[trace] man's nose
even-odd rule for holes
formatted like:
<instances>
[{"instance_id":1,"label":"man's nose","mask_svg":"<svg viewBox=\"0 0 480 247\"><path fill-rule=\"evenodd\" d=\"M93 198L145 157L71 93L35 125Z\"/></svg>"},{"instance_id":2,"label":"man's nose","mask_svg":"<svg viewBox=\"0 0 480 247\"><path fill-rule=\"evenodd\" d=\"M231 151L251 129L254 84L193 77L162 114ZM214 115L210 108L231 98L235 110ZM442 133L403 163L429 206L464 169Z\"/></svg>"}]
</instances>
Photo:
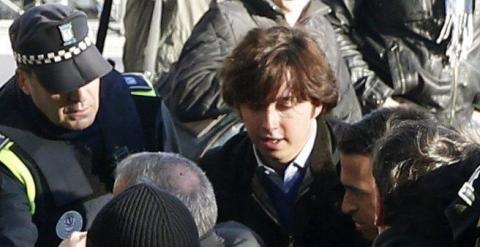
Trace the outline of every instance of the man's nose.
<instances>
[{"instance_id":1,"label":"man's nose","mask_svg":"<svg viewBox=\"0 0 480 247\"><path fill-rule=\"evenodd\" d=\"M81 87L73 91L67 93L67 97L69 101L74 102L80 102L84 101L85 97L86 97L86 93L87 93L85 88Z\"/></svg>"},{"instance_id":2,"label":"man's nose","mask_svg":"<svg viewBox=\"0 0 480 247\"><path fill-rule=\"evenodd\" d=\"M268 130L273 130L278 128L279 126L280 115L279 113L274 107L270 106L263 111L263 115L262 127L263 127Z\"/></svg>"},{"instance_id":3,"label":"man's nose","mask_svg":"<svg viewBox=\"0 0 480 247\"><path fill-rule=\"evenodd\" d=\"M350 215L354 213L357 209L357 208L353 202L352 200L353 200L350 194L351 193L346 192L344 195L342 204L341 209L344 214L348 214Z\"/></svg>"}]
</instances>

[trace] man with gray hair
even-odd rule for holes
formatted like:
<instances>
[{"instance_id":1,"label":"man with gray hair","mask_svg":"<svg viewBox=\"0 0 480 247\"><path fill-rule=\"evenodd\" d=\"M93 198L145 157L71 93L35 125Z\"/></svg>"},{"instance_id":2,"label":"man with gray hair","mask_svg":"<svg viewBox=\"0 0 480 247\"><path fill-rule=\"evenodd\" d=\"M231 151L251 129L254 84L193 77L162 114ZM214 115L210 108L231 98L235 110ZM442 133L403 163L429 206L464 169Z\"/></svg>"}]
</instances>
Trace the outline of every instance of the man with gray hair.
<instances>
[{"instance_id":1,"label":"man with gray hair","mask_svg":"<svg viewBox=\"0 0 480 247\"><path fill-rule=\"evenodd\" d=\"M228 222L215 226L217 218L217 206L213 187L203 171L193 162L186 158L178 154L158 152L144 152L135 154L129 156L119 163L116 169L115 176L115 182L113 192L117 194L129 187L139 183L151 183L177 197L185 204L192 214L197 226L198 232L201 239L201 246L262 246L258 236L245 226L235 222Z\"/></svg>"}]
</instances>

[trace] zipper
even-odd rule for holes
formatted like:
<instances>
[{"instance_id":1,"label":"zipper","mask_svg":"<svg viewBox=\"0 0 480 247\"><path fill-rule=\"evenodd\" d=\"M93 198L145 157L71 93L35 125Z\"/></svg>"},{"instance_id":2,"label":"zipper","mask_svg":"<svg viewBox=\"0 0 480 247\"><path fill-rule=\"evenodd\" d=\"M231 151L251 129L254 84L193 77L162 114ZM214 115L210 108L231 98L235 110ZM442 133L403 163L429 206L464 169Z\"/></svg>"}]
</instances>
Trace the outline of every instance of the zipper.
<instances>
[{"instance_id":1,"label":"zipper","mask_svg":"<svg viewBox=\"0 0 480 247\"><path fill-rule=\"evenodd\" d=\"M295 245L295 240L293 236L291 235L289 235L288 238L288 247L294 247Z\"/></svg>"},{"instance_id":2,"label":"zipper","mask_svg":"<svg viewBox=\"0 0 480 247\"><path fill-rule=\"evenodd\" d=\"M449 120L449 124L453 124L453 123L455 116L455 107L457 98L457 94L458 80L459 67L458 65L454 65L453 72L454 73L453 78L453 83L454 83L451 96L450 112L448 122Z\"/></svg>"}]
</instances>

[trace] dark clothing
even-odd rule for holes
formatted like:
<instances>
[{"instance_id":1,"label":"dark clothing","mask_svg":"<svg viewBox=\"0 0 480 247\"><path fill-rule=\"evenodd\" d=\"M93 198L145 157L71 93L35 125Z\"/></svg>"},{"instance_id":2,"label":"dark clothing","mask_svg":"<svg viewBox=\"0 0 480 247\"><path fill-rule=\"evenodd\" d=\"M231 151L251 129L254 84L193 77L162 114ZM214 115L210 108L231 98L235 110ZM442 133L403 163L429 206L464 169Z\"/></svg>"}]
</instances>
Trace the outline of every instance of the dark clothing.
<instances>
[{"instance_id":1,"label":"dark clothing","mask_svg":"<svg viewBox=\"0 0 480 247\"><path fill-rule=\"evenodd\" d=\"M256 170L258 166L254 154L252 144L246 133L241 133L231 138L223 147L212 150L206 154L200 163L213 185L219 208L219 222L233 220L248 226L262 238L267 246L360 246L357 235L350 217L341 213L340 206L343 193L343 188L340 183L337 171L338 154L336 154L335 140L332 134L329 124L324 120L318 120L317 133L313 150L307 162L308 168L299 189L292 209L293 221L289 228L280 223L279 216L265 188L262 184Z\"/></svg>"},{"instance_id":2,"label":"dark clothing","mask_svg":"<svg viewBox=\"0 0 480 247\"><path fill-rule=\"evenodd\" d=\"M229 222L224 222L216 225L214 228L215 233L223 239L224 246L229 247L260 247L265 246L261 238L254 232L250 229L244 225L237 222L231 221L227 221Z\"/></svg>"},{"instance_id":3,"label":"dark clothing","mask_svg":"<svg viewBox=\"0 0 480 247\"><path fill-rule=\"evenodd\" d=\"M35 246L56 246L60 240L55 233L57 221L64 212L71 210L77 211L83 216L83 231L89 226L97 211L110 198L108 194L113 184L113 171L117 162L128 154L146 150L153 151L158 150L177 151L175 133L168 115L161 106L161 100L155 115L148 115L148 118L155 120L148 123L139 113L152 110L149 105L141 106L146 100L135 101L122 75L115 70L100 79L100 106L94 124L83 130L69 130L53 125L36 107L30 98L21 91L13 78L0 89L0 132L13 141L12 151L19 156L34 178L36 190L35 204L36 208L35 214L31 215L24 186L1 161L0 164L0 246ZM157 128L151 129L150 123L157 123Z\"/></svg>"},{"instance_id":4,"label":"dark clothing","mask_svg":"<svg viewBox=\"0 0 480 247\"><path fill-rule=\"evenodd\" d=\"M456 119L460 121L469 120L475 107L480 108L480 74L477 69L480 65L480 38L480 27L474 26L474 32L473 43L466 58L460 62L458 78L454 79L454 71L449 65L449 61L446 52L451 37L439 43L436 42L439 37L446 18L445 5L446 0L424 0L418 1L402 0L398 1L382 0L324 0L333 10L330 17L337 33L342 53L347 62L355 89L365 111L369 111L382 105L387 97L392 96L398 100L435 113L442 120ZM473 17L475 26L480 21L479 0L473 0L476 7Z\"/></svg>"},{"instance_id":5,"label":"dark clothing","mask_svg":"<svg viewBox=\"0 0 480 247\"><path fill-rule=\"evenodd\" d=\"M259 247L264 246L259 236L258 236L247 227L237 222L229 221L216 225L213 230L205 234L201 238L201 247Z\"/></svg>"},{"instance_id":6,"label":"dark clothing","mask_svg":"<svg viewBox=\"0 0 480 247\"><path fill-rule=\"evenodd\" d=\"M230 120L230 117L225 117L226 121L218 119L226 115L233 115L232 110L223 100L221 96L221 83L217 75L218 70L222 65L225 59L246 34L250 30L254 28L266 28L285 23L284 17L270 0L226 0L212 6L198 22L184 46L177 64L173 67L166 80L166 86L158 90L167 95L167 103L174 116L183 127L189 129L203 129L191 131L190 138L202 138L201 134L195 135L204 130L215 133L206 135L215 140L219 136L226 135L230 137L237 133L224 128L225 122ZM295 27L303 28L313 36L324 52L338 82L339 94L339 101L332 114L343 120L353 122L361 118L361 110L351 83L347 68L340 54L333 29L324 16L330 11L328 7L318 0L312 0L302 14ZM217 121L212 126L204 122L210 122ZM241 121L234 119L237 124ZM226 127L232 127L229 123Z\"/></svg>"},{"instance_id":7,"label":"dark clothing","mask_svg":"<svg viewBox=\"0 0 480 247\"><path fill-rule=\"evenodd\" d=\"M436 239L417 236L417 235L406 232L397 231L395 228L388 228L380 234L375 240L372 247L450 247L454 246L452 242L448 241L444 241Z\"/></svg>"},{"instance_id":8,"label":"dark clothing","mask_svg":"<svg viewBox=\"0 0 480 247\"><path fill-rule=\"evenodd\" d=\"M207 233L200 239L200 243L201 247L224 247L225 245L224 240L220 237L213 231L208 233Z\"/></svg>"}]
</instances>

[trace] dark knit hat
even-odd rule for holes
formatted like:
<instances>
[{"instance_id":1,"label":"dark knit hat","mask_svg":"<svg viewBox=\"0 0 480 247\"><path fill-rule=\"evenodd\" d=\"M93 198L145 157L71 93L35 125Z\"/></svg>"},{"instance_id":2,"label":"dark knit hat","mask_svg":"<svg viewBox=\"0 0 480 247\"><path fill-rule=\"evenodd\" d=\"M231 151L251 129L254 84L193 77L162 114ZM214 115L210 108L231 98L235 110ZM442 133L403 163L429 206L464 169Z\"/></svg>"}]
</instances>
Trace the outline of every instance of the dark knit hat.
<instances>
[{"instance_id":1,"label":"dark knit hat","mask_svg":"<svg viewBox=\"0 0 480 247\"><path fill-rule=\"evenodd\" d=\"M10 39L15 59L18 65L33 70L42 86L52 93L65 92L70 92L108 73L113 67L104 59L89 36L89 30L87 22L87 16L82 12L60 4L46 4L31 8L14 21L9 30Z\"/></svg>"},{"instance_id":2,"label":"dark knit hat","mask_svg":"<svg viewBox=\"0 0 480 247\"><path fill-rule=\"evenodd\" d=\"M151 186L143 184L139 184L131 187L118 195L102 208L93 222L91 227L88 231L87 238L87 247L105 247L109 246L122 247L195 247L200 246L199 238L194 220L190 213L180 200L165 192Z\"/></svg>"}]
</instances>

